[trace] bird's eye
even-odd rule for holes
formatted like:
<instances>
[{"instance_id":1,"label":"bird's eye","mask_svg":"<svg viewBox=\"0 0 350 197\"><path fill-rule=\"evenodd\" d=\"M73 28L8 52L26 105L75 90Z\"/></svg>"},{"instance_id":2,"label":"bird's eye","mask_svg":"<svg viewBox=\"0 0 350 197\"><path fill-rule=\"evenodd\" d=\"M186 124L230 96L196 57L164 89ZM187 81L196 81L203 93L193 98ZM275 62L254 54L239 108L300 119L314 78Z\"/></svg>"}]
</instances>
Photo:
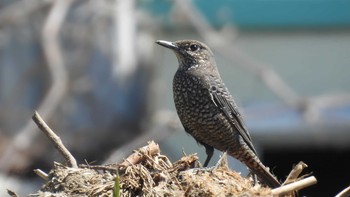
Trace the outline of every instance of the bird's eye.
<instances>
[{"instance_id":1,"label":"bird's eye","mask_svg":"<svg viewBox=\"0 0 350 197\"><path fill-rule=\"evenodd\" d=\"M191 46L190 44L190 50L194 52L195 51L199 50L200 47L196 44L192 44Z\"/></svg>"}]
</instances>

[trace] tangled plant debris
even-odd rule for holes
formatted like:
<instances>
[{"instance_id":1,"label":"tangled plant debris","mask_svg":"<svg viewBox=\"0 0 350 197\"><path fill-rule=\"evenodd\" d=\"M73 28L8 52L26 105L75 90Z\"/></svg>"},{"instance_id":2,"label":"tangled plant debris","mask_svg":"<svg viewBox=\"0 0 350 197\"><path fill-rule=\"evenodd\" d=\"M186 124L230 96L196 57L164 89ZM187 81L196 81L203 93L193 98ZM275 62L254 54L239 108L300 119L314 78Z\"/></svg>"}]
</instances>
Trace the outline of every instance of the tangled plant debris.
<instances>
[{"instance_id":1,"label":"tangled plant debris","mask_svg":"<svg viewBox=\"0 0 350 197\"><path fill-rule=\"evenodd\" d=\"M228 196L272 196L271 189L263 187L259 185L253 186L252 181L244 178L237 173L228 169L226 165L222 165L209 169L193 168L198 165L198 157L194 154L184 156L178 161L172 164L165 155L160 154L158 145L151 141L148 145L136 151L122 164L116 164L101 166L80 165L79 168L73 168L67 167L59 163L54 163L54 168L49 174L49 180L41 189L37 194L30 195L39 197L46 196L113 196L113 190L115 182L115 178L119 171L119 176L120 196Z\"/></svg>"},{"instance_id":2,"label":"tangled plant debris","mask_svg":"<svg viewBox=\"0 0 350 197\"><path fill-rule=\"evenodd\" d=\"M252 178L244 178L238 173L228 168L226 155L225 153L215 166L210 168L201 168L196 154L185 155L179 160L173 163L166 156L161 154L158 144L152 141L145 146L137 150L127 158L121 164L95 165L90 165L82 164L77 166L75 159L63 145L60 139L46 124L41 118L37 112L33 117L34 121L38 126L50 139L65 158L68 166L55 162L54 167L48 175L40 170L34 170L38 175L48 182L36 193L28 196L39 197L49 196L54 197L73 196L135 196L293 196L298 190L316 183L316 179L312 176L307 178L298 178L303 168L307 165L301 162L293 169L288 178L282 186L278 188L272 189L256 183L254 184ZM8 190L9 196L17 196L15 192Z\"/></svg>"}]
</instances>

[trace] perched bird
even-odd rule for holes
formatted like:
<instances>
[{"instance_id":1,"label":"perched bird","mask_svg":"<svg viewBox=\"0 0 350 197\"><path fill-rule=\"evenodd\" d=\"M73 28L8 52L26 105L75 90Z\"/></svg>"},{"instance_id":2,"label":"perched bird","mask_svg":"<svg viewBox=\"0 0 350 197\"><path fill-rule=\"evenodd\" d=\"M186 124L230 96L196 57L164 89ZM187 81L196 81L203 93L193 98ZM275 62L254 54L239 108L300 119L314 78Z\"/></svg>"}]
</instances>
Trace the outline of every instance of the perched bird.
<instances>
[{"instance_id":1,"label":"perched bird","mask_svg":"<svg viewBox=\"0 0 350 197\"><path fill-rule=\"evenodd\" d=\"M182 40L173 42L158 40L156 43L173 51L178 59L179 65L178 69L173 79L173 95L176 108L179 117L186 132L192 136L201 144L205 147L207 156L203 167L207 166L214 152L214 148L221 151L225 151L231 156L239 160L247 166L256 175L262 183L274 188L280 186L279 182L262 163L259 159L252 143L252 140L233 98L226 87L221 78L217 68L213 53L208 46L198 41L192 40Z\"/></svg>"}]
</instances>

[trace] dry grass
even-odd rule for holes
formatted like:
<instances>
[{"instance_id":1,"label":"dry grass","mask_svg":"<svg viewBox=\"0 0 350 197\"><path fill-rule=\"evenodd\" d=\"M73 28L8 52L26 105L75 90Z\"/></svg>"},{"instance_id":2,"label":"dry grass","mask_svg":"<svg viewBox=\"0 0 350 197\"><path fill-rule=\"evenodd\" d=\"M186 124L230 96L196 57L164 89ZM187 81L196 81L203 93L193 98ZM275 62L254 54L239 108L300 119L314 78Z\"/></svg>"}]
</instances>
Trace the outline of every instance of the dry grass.
<instances>
[{"instance_id":1,"label":"dry grass","mask_svg":"<svg viewBox=\"0 0 350 197\"><path fill-rule=\"evenodd\" d=\"M87 165L77 165L76 160L64 146L60 139L48 126L36 111L33 116L33 120L52 142L66 160L68 166L63 165L58 163L54 163L54 168L47 174L38 169L34 171L47 182L37 193L29 196L44 197L45 196L55 197L68 196L72 197L79 196L182 196L294 196L298 190L309 186L317 182L314 176L303 179L303 177L298 178L302 171L307 165L302 162L295 166L285 182L279 187L272 190L257 183L253 184L251 179L244 178L238 173L228 168L226 154L221 158L216 166L212 168L198 168L199 164L197 154L185 155L179 160L173 163L164 155L160 154L160 150L158 145L152 141L148 145L138 149L120 164L115 164L95 166ZM116 183L120 189L119 194L114 194L114 190ZM9 196L18 196L15 192L8 190Z\"/></svg>"},{"instance_id":2,"label":"dry grass","mask_svg":"<svg viewBox=\"0 0 350 197\"><path fill-rule=\"evenodd\" d=\"M122 164L99 166L80 165L79 168L70 168L58 163L54 163L54 168L49 174L49 181L36 193L31 196L50 196L54 197L65 196L113 196L113 190L117 173L119 173L120 196L272 196L271 189L257 185L253 186L252 181L242 177L236 172L232 171L225 165L219 165L218 167L210 169L194 168L198 166L198 157L194 154L182 157L179 161L171 163L168 158L157 151L144 151L145 147L138 150ZM137 160L129 162L128 159L134 157L135 155L139 156Z\"/></svg>"}]
</instances>

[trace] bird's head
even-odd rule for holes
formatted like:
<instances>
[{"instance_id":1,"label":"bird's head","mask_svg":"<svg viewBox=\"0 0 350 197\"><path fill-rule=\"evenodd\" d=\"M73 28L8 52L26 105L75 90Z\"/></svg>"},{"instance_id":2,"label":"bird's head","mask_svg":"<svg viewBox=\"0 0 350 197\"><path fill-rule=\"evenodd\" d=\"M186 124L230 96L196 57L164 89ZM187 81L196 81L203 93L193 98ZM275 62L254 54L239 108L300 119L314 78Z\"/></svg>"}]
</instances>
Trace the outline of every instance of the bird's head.
<instances>
[{"instance_id":1,"label":"bird's head","mask_svg":"<svg viewBox=\"0 0 350 197\"><path fill-rule=\"evenodd\" d=\"M203 43L200 42L195 40L181 40L173 42L159 40L155 42L162 46L170 49L174 52L177 57L179 64L179 69L181 70L188 71L200 69L216 69L216 65L213 54L209 47Z\"/></svg>"}]
</instances>

